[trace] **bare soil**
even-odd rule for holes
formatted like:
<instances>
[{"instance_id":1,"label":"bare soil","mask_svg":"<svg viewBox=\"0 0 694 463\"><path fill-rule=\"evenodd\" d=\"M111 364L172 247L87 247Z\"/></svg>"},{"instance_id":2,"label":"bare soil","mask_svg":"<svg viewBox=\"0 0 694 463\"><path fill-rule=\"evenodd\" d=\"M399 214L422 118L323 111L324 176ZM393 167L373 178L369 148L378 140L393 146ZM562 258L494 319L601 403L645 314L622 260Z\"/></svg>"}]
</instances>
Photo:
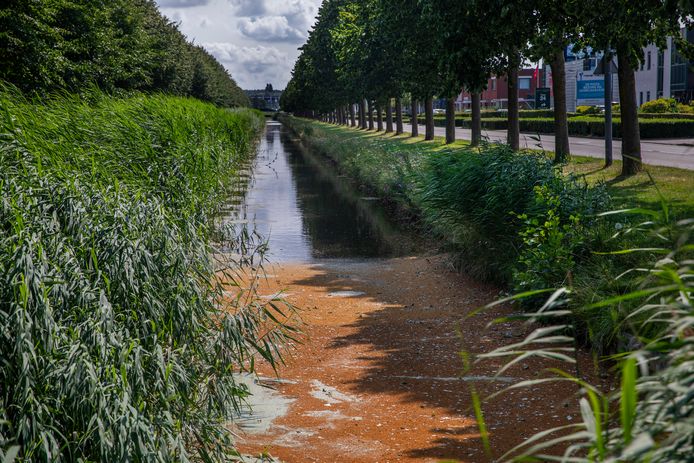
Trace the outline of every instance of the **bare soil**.
<instances>
[{"instance_id":1,"label":"bare soil","mask_svg":"<svg viewBox=\"0 0 694 463\"><path fill-rule=\"evenodd\" d=\"M287 412L261 433L239 431L239 450L250 455L270 454L285 462L437 462L441 461L480 462L493 460L541 429L581 421L576 406L577 388L564 382L508 392L483 404L493 455L485 454L471 405L472 386L484 397L509 385L502 381L489 381L499 365L488 361L464 373L462 352L478 353L519 341L533 329L516 323L502 323L487 329L489 321L512 312L512 308L501 306L468 318L469 313L499 297L499 288L479 283L450 269L444 256L379 260L326 262L322 264L288 265L273 268L262 291L271 294L285 289L287 299L300 308L305 336L278 372L283 381L276 386L279 393L292 400ZM503 374L509 381L545 376L550 363L531 359ZM593 364L587 354L581 354L582 372L593 376ZM261 365L260 373L272 377L270 369Z\"/></svg>"}]
</instances>

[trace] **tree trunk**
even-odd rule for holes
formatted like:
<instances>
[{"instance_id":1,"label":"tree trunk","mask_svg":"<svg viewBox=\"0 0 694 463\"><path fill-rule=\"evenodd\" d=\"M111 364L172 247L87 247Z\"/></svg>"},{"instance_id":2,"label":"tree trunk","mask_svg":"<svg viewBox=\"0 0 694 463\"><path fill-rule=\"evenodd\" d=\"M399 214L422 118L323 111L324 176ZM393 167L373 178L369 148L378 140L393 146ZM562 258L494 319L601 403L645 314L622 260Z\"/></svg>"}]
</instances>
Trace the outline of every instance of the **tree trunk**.
<instances>
[{"instance_id":1,"label":"tree trunk","mask_svg":"<svg viewBox=\"0 0 694 463\"><path fill-rule=\"evenodd\" d=\"M512 57L509 64L508 81L508 145L514 150L519 150L520 144L519 122L518 79L518 68L519 66L515 57Z\"/></svg>"},{"instance_id":2,"label":"tree trunk","mask_svg":"<svg viewBox=\"0 0 694 463\"><path fill-rule=\"evenodd\" d=\"M623 163L622 166L622 176L627 176L632 175L640 171L642 167L640 138L638 116L638 108L636 98L635 73L629 62L627 52L617 47L619 89L620 97L622 150Z\"/></svg>"},{"instance_id":3,"label":"tree trunk","mask_svg":"<svg viewBox=\"0 0 694 463\"><path fill-rule=\"evenodd\" d=\"M393 131L393 118L392 103L392 99L388 98L386 106L386 133L392 133Z\"/></svg>"},{"instance_id":4,"label":"tree trunk","mask_svg":"<svg viewBox=\"0 0 694 463\"><path fill-rule=\"evenodd\" d=\"M433 97L428 96L425 101L425 116L426 120L425 125L425 140L433 140L435 133L434 125L433 108Z\"/></svg>"},{"instance_id":5,"label":"tree trunk","mask_svg":"<svg viewBox=\"0 0 694 463\"><path fill-rule=\"evenodd\" d=\"M456 97L448 97L446 103L446 144L450 144L455 142L455 101Z\"/></svg>"},{"instance_id":6,"label":"tree trunk","mask_svg":"<svg viewBox=\"0 0 694 463\"><path fill-rule=\"evenodd\" d=\"M570 149L568 127L567 105L566 92L565 67L564 49L557 49L553 57L550 64L552 72L554 101L555 149L554 163L564 163L570 158Z\"/></svg>"},{"instance_id":7,"label":"tree trunk","mask_svg":"<svg viewBox=\"0 0 694 463\"><path fill-rule=\"evenodd\" d=\"M362 130L366 130L366 102L363 100L361 100L361 104L359 106L359 126Z\"/></svg>"},{"instance_id":8,"label":"tree trunk","mask_svg":"<svg viewBox=\"0 0 694 463\"><path fill-rule=\"evenodd\" d=\"M373 106L373 102L372 100L368 100L367 113L368 111L368 130L373 130L374 128L374 123Z\"/></svg>"},{"instance_id":9,"label":"tree trunk","mask_svg":"<svg viewBox=\"0 0 694 463\"><path fill-rule=\"evenodd\" d=\"M404 130L403 126L402 103L401 97L397 97L395 100L396 127L396 135L400 135L403 134Z\"/></svg>"},{"instance_id":10,"label":"tree trunk","mask_svg":"<svg viewBox=\"0 0 694 463\"><path fill-rule=\"evenodd\" d=\"M418 126L418 106L417 101L413 95L411 102L411 133L412 137L416 137L419 135Z\"/></svg>"},{"instance_id":11,"label":"tree trunk","mask_svg":"<svg viewBox=\"0 0 694 463\"><path fill-rule=\"evenodd\" d=\"M377 128L377 132L379 132L383 131L383 124L382 111L382 107L381 105L377 100L376 105L376 116Z\"/></svg>"},{"instance_id":12,"label":"tree trunk","mask_svg":"<svg viewBox=\"0 0 694 463\"><path fill-rule=\"evenodd\" d=\"M478 91L474 93L471 93L471 146L476 147L480 145L481 139L481 109L480 105L481 95Z\"/></svg>"},{"instance_id":13,"label":"tree trunk","mask_svg":"<svg viewBox=\"0 0 694 463\"><path fill-rule=\"evenodd\" d=\"M355 108L354 104L350 103L349 107L350 123L351 127L355 127L356 125L356 119Z\"/></svg>"}]
</instances>

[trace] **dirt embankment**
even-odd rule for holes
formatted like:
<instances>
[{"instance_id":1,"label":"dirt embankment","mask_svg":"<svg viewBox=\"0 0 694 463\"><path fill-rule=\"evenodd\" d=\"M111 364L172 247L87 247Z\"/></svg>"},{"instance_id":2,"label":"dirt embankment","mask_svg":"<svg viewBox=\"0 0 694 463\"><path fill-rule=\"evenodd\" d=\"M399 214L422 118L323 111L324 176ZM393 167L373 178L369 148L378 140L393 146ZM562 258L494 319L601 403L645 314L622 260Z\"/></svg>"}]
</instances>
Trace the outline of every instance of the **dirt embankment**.
<instances>
[{"instance_id":1,"label":"dirt embankment","mask_svg":"<svg viewBox=\"0 0 694 463\"><path fill-rule=\"evenodd\" d=\"M258 433L239 431L240 450L249 454L269 453L285 462L356 462L443 461L480 462L494 460L484 453L471 405L471 385L484 397L510 384L506 381L539 377L550 364L537 361L524 362L505 373L501 381L489 381L498 364L486 363L464 374L460 352L478 353L521 340L529 331L520 325L500 324L486 331L486 323L511 311L506 306L466 319L469 312L498 298L498 290L451 271L443 256L331 263L274 267L263 291L287 290L287 298L301 309L306 337L279 373L283 381L276 385L278 392L291 401L286 414ZM541 429L579 421L574 386L554 384L508 393L483 405L495 458ZM581 363L591 369L591 361L585 357ZM262 375L273 375L261 367Z\"/></svg>"}]
</instances>

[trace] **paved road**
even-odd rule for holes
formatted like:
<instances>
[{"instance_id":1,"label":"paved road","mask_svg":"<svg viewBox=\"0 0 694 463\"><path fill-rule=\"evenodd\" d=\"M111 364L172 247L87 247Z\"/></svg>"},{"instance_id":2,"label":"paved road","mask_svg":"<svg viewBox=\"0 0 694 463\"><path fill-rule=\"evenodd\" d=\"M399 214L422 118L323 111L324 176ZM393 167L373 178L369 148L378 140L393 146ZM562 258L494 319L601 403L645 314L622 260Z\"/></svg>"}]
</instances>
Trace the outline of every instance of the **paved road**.
<instances>
[{"instance_id":1,"label":"paved road","mask_svg":"<svg viewBox=\"0 0 694 463\"><path fill-rule=\"evenodd\" d=\"M694 170L694 138L688 139L664 139L642 140L642 158L646 164L662 166L676 167L690 170ZM570 137L570 145L572 154L576 155L599 158L604 158L604 138ZM540 135L540 140L535 140L539 135L529 134L521 134L521 146L533 149L543 149L549 151L555 151L554 135L548 134ZM491 141L506 141L507 137L506 131L483 131L483 135ZM471 140L471 133L470 129L456 128L456 139ZM614 160L621 160L621 141L615 140L613 144ZM436 136L445 136L445 127L435 127ZM420 125L420 134L424 134L425 128ZM405 130L410 131L411 127L406 123Z\"/></svg>"}]
</instances>

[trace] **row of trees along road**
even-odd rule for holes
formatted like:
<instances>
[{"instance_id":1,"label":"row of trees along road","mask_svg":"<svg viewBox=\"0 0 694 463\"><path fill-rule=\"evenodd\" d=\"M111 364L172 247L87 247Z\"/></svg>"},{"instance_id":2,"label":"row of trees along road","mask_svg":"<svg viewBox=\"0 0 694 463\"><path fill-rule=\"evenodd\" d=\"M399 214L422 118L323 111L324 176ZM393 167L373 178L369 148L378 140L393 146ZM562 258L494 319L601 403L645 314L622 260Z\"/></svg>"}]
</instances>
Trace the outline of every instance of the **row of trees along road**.
<instances>
[{"instance_id":1,"label":"row of trees along road","mask_svg":"<svg viewBox=\"0 0 694 463\"><path fill-rule=\"evenodd\" d=\"M634 71L643 59L643 47L651 43L663 48L671 35L681 50L687 50L687 45L680 35L681 27L690 24L694 8L690 0L325 0L319 12L318 20L294 68L292 77L282 98L282 109L302 115L356 126L355 106L358 110L361 128L374 129L374 110L378 130L382 129L381 110L385 107L387 132L393 130L391 106L395 100L395 133L402 133L402 101L405 94L411 95L413 118L416 114L416 101L424 101L426 124L426 140L434 137L433 96L448 97L446 140L451 143L455 138L454 99L464 87L472 93L472 144L477 145L481 139L480 96L490 75L503 74L508 76L508 143L515 149L519 149L518 72L523 62L543 59L552 66L555 103L556 162L563 162L570 156L566 105L564 49L571 44L575 50L608 50L618 56L622 130L623 174L629 175L641 170L641 158ZM412 124L413 135L418 135L417 124Z\"/></svg>"},{"instance_id":2,"label":"row of trees along road","mask_svg":"<svg viewBox=\"0 0 694 463\"><path fill-rule=\"evenodd\" d=\"M123 90L153 91L196 98L229 107L249 105L248 98L220 63L201 47L189 42L174 23L165 18L152 0L8 0L0 5L0 78L15 85L27 93L43 93L63 89L78 91L86 85L95 85L108 92Z\"/></svg>"}]
</instances>

